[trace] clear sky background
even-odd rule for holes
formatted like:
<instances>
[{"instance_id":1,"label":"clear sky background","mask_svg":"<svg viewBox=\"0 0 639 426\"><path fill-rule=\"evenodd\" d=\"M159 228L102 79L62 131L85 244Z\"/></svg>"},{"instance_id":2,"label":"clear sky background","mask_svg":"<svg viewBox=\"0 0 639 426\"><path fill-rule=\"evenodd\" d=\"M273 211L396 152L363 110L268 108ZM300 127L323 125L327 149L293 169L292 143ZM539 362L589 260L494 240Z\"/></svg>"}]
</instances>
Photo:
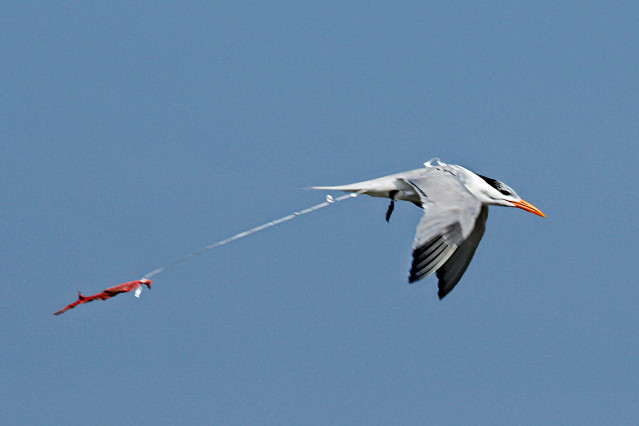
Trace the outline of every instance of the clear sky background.
<instances>
[{"instance_id":1,"label":"clear sky background","mask_svg":"<svg viewBox=\"0 0 639 426\"><path fill-rule=\"evenodd\" d=\"M637 277L637 163L639 159L639 7L637 2L336 2L229 2L7 2L0 13L1 92L0 309L0 422L7 424L182 424L186 423L273 424L523 424L630 424L639 421L639 289ZM389 225L384 220L387 201L362 196L296 219L195 258L155 277L152 291L86 304L55 318L52 313L76 299L77 289L88 295L133 279L212 242L323 201L324 193L300 190L306 186L350 183L415 168L434 156L505 182L548 215L546 220L517 209L491 208L486 233L470 268L452 293L439 302L434 278L407 284L412 239L422 211L409 203L399 203Z\"/></svg>"}]
</instances>

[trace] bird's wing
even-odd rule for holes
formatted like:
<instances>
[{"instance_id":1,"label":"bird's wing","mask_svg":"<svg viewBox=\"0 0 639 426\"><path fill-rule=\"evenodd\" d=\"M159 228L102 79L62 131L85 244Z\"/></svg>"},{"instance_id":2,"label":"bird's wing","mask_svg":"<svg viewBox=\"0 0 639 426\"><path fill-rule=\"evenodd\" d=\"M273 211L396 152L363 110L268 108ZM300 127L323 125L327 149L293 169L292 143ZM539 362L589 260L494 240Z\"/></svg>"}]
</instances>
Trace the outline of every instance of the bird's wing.
<instances>
[{"instance_id":1,"label":"bird's wing","mask_svg":"<svg viewBox=\"0 0 639 426\"><path fill-rule=\"evenodd\" d=\"M446 296L456 285L464 274L474 255L475 251L481 240L485 231L485 226L488 214L488 206L483 205L481 209L480 213L475 222L475 226L469 237L465 240L442 266L437 270L438 284L438 295L440 299Z\"/></svg>"},{"instance_id":2,"label":"bird's wing","mask_svg":"<svg viewBox=\"0 0 639 426\"><path fill-rule=\"evenodd\" d=\"M457 176L445 170L438 168L426 169L420 177L406 179L407 183L411 185L419 195L421 203L424 209L424 214L418 226L413 246L413 260L410 272L409 282L414 282L431 274L441 268L472 234L481 209L481 202L469 192Z\"/></svg>"}]
</instances>

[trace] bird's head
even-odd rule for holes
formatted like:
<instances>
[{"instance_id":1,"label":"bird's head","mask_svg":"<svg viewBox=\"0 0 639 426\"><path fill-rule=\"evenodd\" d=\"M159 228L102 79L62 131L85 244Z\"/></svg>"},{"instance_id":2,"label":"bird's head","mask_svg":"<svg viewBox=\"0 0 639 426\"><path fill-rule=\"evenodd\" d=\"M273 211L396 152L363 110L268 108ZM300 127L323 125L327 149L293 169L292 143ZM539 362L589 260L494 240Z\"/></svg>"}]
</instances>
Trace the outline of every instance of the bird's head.
<instances>
[{"instance_id":1,"label":"bird's head","mask_svg":"<svg viewBox=\"0 0 639 426\"><path fill-rule=\"evenodd\" d=\"M145 285L150 289L151 289L152 280L145 278L144 278L139 281L143 282L141 283Z\"/></svg>"},{"instance_id":2,"label":"bird's head","mask_svg":"<svg viewBox=\"0 0 639 426\"><path fill-rule=\"evenodd\" d=\"M512 207L517 207L540 216L545 217L544 213L536 207L521 198L511 187L500 181L480 175L474 174L480 179L475 179L475 188L481 195L480 199L486 204L498 205Z\"/></svg>"},{"instance_id":3,"label":"bird's head","mask_svg":"<svg viewBox=\"0 0 639 426\"><path fill-rule=\"evenodd\" d=\"M518 195L513 189L501 181L477 174L461 166L442 163L439 159L435 158L425 163L425 167L438 167L458 177L466 188L471 193L484 204L489 205L497 205L509 207L517 207L540 216L545 217L544 213L533 205L522 199ZM435 166L432 162L436 162Z\"/></svg>"}]
</instances>

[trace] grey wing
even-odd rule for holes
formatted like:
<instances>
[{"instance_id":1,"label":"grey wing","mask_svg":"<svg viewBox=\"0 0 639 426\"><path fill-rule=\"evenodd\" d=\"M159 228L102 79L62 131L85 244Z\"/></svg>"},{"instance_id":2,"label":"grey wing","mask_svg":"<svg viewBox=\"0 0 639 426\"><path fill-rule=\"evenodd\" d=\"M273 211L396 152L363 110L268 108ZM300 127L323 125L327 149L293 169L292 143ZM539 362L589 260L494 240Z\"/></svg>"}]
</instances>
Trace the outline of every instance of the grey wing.
<instances>
[{"instance_id":1,"label":"grey wing","mask_svg":"<svg viewBox=\"0 0 639 426\"><path fill-rule=\"evenodd\" d=\"M476 220L474 229L470 235L457 249L443 265L437 270L438 284L438 295L440 299L446 296L456 285L464 274L474 255L475 251L481 240L485 231L485 226L488 214L488 206L482 206L481 211Z\"/></svg>"},{"instance_id":2,"label":"grey wing","mask_svg":"<svg viewBox=\"0 0 639 426\"><path fill-rule=\"evenodd\" d=\"M440 169L432 169L419 178L405 179L418 193L425 213L418 226L413 246L413 259L410 272L409 282L414 282L428 276L442 267L454 254L472 234L481 210L481 202L467 190L457 176Z\"/></svg>"}]
</instances>

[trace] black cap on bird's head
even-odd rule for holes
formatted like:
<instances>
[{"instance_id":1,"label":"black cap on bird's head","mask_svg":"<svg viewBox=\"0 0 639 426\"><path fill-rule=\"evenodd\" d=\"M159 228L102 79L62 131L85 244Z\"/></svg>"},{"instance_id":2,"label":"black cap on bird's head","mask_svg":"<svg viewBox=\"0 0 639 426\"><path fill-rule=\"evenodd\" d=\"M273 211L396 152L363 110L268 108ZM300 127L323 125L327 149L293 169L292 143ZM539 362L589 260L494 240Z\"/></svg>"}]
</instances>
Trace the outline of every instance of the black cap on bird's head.
<instances>
[{"instance_id":1,"label":"black cap on bird's head","mask_svg":"<svg viewBox=\"0 0 639 426\"><path fill-rule=\"evenodd\" d=\"M544 213L536 207L524 200L510 187L504 183L495 179L490 178L481 175L477 175L493 189L497 191L487 195L492 197L492 203L506 206L517 207L542 217L546 217Z\"/></svg>"}]
</instances>

